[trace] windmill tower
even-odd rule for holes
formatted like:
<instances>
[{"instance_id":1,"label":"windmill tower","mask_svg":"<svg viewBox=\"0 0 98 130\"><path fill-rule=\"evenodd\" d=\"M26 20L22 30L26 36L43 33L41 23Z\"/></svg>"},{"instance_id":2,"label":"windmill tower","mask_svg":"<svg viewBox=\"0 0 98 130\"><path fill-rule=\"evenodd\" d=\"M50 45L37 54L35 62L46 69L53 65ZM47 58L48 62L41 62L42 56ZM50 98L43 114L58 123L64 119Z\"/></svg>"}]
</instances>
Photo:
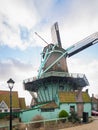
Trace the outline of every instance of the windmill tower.
<instances>
[{"instance_id":1,"label":"windmill tower","mask_svg":"<svg viewBox=\"0 0 98 130\"><path fill-rule=\"evenodd\" d=\"M79 42L66 49L66 50L62 48L61 39L60 41L60 36L59 32L58 23L56 23L52 26L51 30L52 38L53 43L49 44L48 45L44 47L41 57L42 57L41 64L39 70L38 76L35 78L31 78L23 81L25 89L26 90L28 90L32 96L36 101L37 104L41 103L52 102L54 102L53 101L57 103L58 92L63 91L78 91L79 94L83 88L89 84L87 78L86 80L86 76L83 74L77 74L69 73L68 70L66 59L81 51L86 48L98 42L98 33L95 33L86 38ZM37 96L35 98L34 93L35 91L37 94Z\"/></svg>"}]
</instances>

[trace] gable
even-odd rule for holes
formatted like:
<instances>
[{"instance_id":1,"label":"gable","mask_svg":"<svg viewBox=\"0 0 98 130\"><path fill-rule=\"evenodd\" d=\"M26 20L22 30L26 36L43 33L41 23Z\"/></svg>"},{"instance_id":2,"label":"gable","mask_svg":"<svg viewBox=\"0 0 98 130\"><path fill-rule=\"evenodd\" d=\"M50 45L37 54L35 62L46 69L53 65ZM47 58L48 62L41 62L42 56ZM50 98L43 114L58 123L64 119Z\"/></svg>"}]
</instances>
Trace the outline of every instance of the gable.
<instances>
[{"instance_id":1,"label":"gable","mask_svg":"<svg viewBox=\"0 0 98 130\"><path fill-rule=\"evenodd\" d=\"M0 109L8 109L8 108L7 104L3 101L1 101L0 105Z\"/></svg>"},{"instance_id":2,"label":"gable","mask_svg":"<svg viewBox=\"0 0 98 130\"><path fill-rule=\"evenodd\" d=\"M19 103L20 109L26 109L25 98L19 98Z\"/></svg>"},{"instance_id":3,"label":"gable","mask_svg":"<svg viewBox=\"0 0 98 130\"><path fill-rule=\"evenodd\" d=\"M86 92L82 92L83 103L84 102L91 102L91 100L89 94Z\"/></svg>"}]
</instances>

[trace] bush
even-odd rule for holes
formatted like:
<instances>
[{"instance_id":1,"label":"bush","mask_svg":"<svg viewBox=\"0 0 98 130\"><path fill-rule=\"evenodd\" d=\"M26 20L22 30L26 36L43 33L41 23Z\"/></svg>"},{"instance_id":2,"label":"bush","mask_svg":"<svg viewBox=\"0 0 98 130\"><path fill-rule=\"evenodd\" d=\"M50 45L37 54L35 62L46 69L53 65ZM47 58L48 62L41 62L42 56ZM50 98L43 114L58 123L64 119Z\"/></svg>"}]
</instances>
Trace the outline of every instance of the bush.
<instances>
[{"instance_id":1,"label":"bush","mask_svg":"<svg viewBox=\"0 0 98 130\"><path fill-rule=\"evenodd\" d=\"M32 120L32 122L35 121L42 121L42 122L32 123L31 126L32 127L34 128L38 128L42 126L43 124L43 123L44 118L40 115L36 115Z\"/></svg>"},{"instance_id":2,"label":"bush","mask_svg":"<svg viewBox=\"0 0 98 130\"><path fill-rule=\"evenodd\" d=\"M65 118L69 116L69 115L65 110L61 110L59 113L59 118ZM66 119L61 119L61 122L64 123L65 123Z\"/></svg>"},{"instance_id":3,"label":"bush","mask_svg":"<svg viewBox=\"0 0 98 130\"><path fill-rule=\"evenodd\" d=\"M64 118L69 116L69 115L65 110L61 110L59 113L59 118Z\"/></svg>"}]
</instances>

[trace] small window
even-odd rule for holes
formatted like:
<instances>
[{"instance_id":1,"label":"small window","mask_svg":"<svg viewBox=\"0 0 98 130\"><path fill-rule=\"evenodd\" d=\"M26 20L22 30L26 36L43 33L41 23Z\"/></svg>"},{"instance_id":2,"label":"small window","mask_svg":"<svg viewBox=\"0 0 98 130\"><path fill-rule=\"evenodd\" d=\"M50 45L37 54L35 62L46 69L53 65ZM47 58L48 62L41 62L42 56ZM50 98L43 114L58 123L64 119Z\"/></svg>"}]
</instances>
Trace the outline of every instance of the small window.
<instances>
[{"instance_id":1,"label":"small window","mask_svg":"<svg viewBox=\"0 0 98 130\"><path fill-rule=\"evenodd\" d=\"M8 109L3 110L6 112L8 112Z\"/></svg>"},{"instance_id":2,"label":"small window","mask_svg":"<svg viewBox=\"0 0 98 130\"><path fill-rule=\"evenodd\" d=\"M43 108L42 107L41 112L53 112L54 110L54 108L51 108L47 109Z\"/></svg>"},{"instance_id":3,"label":"small window","mask_svg":"<svg viewBox=\"0 0 98 130\"><path fill-rule=\"evenodd\" d=\"M75 106L70 106L70 112L76 111L75 110Z\"/></svg>"}]
</instances>

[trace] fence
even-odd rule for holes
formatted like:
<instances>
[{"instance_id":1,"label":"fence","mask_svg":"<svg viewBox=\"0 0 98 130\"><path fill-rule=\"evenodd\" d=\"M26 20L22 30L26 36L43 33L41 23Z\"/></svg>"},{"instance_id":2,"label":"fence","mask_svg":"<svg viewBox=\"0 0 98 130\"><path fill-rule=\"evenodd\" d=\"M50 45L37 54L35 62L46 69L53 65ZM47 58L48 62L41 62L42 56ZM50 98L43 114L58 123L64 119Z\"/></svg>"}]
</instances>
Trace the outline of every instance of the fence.
<instances>
[{"instance_id":1,"label":"fence","mask_svg":"<svg viewBox=\"0 0 98 130\"><path fill-rule=\"evenodd\" d=\"M56 118L54 119L42 120L29 122L23 123L17 123L15 124L14 122L13 126L12 124L13 130L32 130L33 127L33 130L39 130L39 126L40 127L44 128L41 130L58 130L60 126L61 129L61 126L65 126L63 125L67 123L62 123L68 119L66 118ZM0 125L0 130L9 130L9 125L2 125L1 127Z\"/></svg>"}]
</instances>

